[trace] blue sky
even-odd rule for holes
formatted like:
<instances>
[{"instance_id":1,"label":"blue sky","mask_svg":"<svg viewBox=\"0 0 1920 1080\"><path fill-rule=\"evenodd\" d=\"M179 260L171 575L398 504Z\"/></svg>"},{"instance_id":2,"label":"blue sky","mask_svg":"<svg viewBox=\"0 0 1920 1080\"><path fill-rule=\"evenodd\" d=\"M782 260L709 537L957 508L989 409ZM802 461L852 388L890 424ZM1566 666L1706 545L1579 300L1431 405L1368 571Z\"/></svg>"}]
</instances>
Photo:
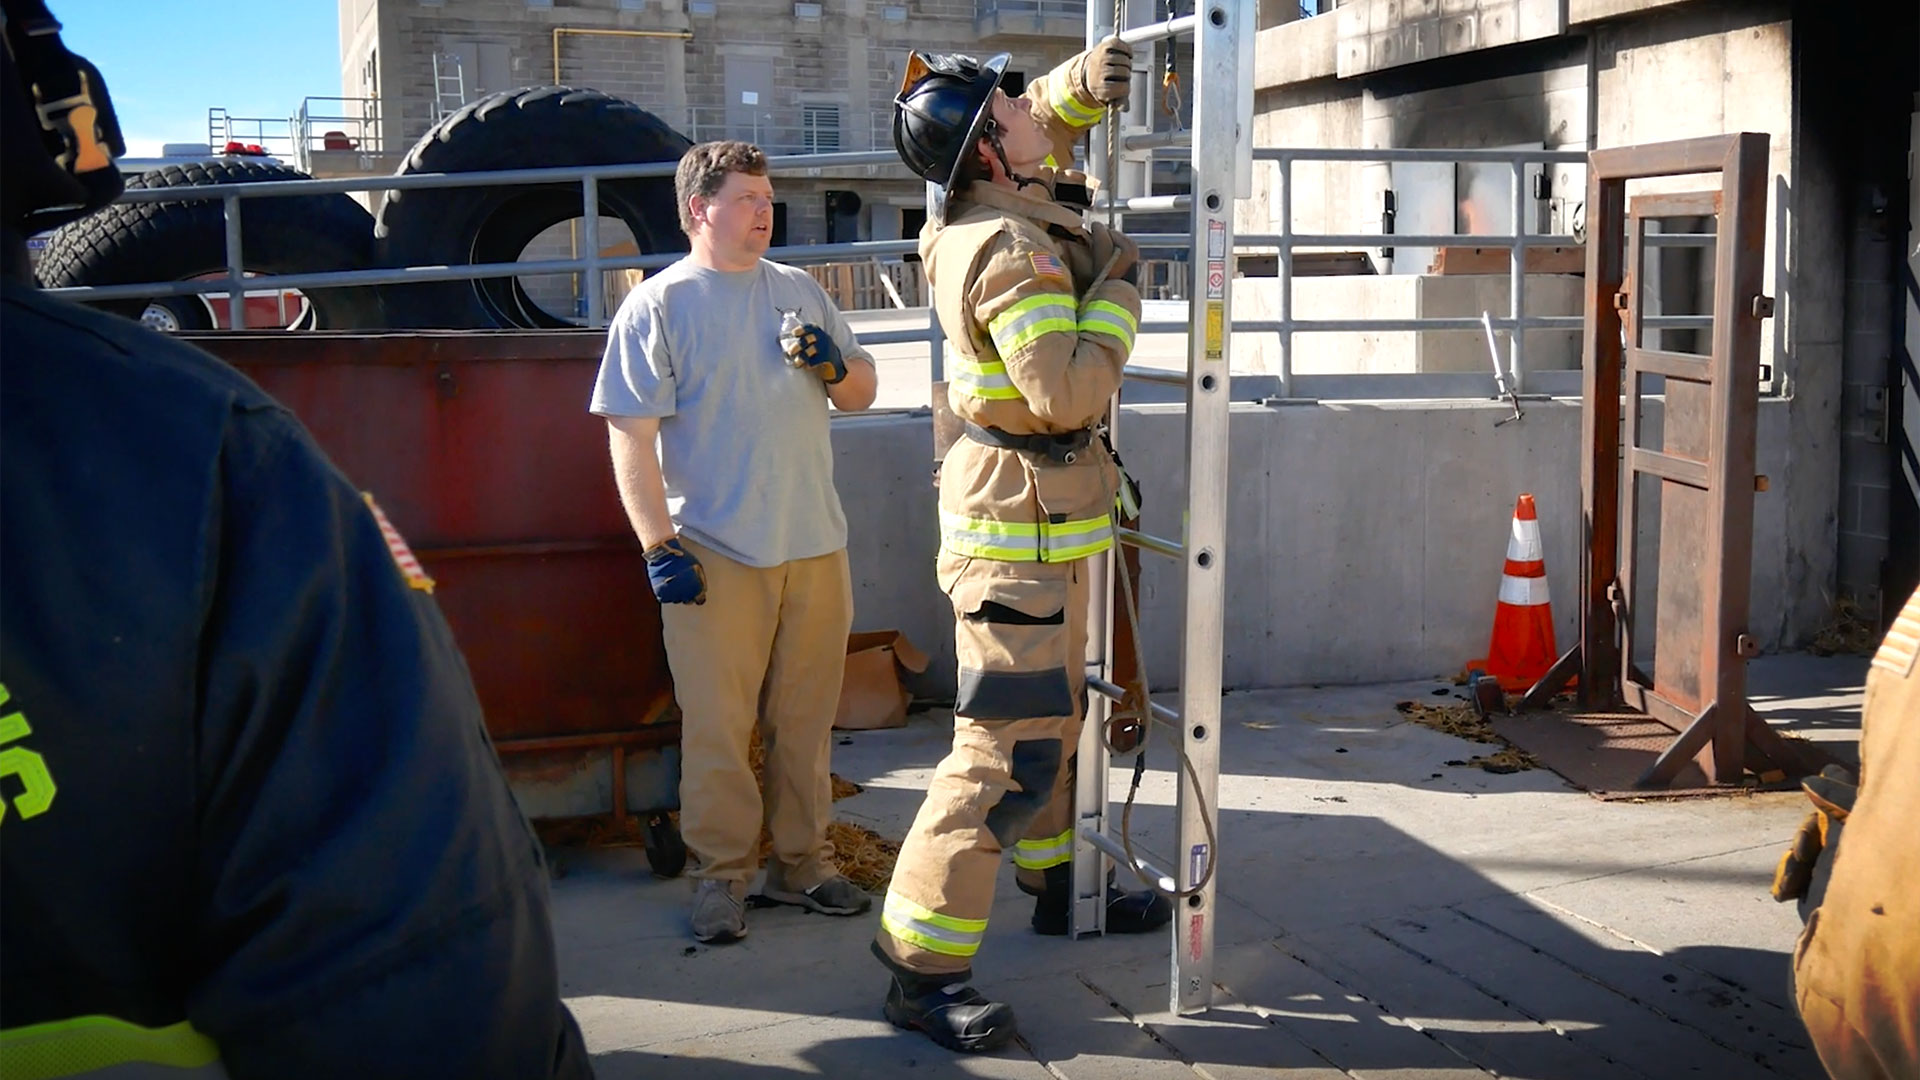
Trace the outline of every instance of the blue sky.
<instances>
[{"instance_id":1,"label":"blue sky","mask_svg":"<svg viewBox=\"0 0 1920 1080\"><path fill-rule=\"evenodd\" d=\"M307 96L337 96L340 92L338 9L336 0L259 0L249 3L210 3L205 0L50 0L49 7L64 26L63 41L98 66L111 92L132 156L152 156L162 142L206 142L208 108L221 106L237 117L288 118Z\"/></svg>"}]
</instances>

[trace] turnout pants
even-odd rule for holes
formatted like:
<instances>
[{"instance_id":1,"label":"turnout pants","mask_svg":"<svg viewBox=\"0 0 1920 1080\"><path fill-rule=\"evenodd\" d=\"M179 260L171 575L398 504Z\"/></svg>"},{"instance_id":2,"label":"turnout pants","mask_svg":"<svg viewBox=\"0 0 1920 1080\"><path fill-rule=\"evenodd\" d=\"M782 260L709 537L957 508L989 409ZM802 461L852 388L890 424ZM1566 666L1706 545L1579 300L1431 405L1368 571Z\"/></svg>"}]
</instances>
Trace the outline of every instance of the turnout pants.
<instances>
[{"instance_id":1,"label":"turnout pants","mask_svg":"<svg viewBox=\"0 0 1920 1080\"><path fill-rule=\"evenodd\" d=\"M1065 563L1009 562L961 556L941 551L938 578L954 604L959 682L952 752L938 765L922 807L902 847L885 903L876 948L897 969L928 975L967 973L985 933L1003 851L1012 846L1022 889L1041 892L1045 869L1069 862L1073 843L1073 757L1082 721L1089 588L1084 560Z\"/></svg>"},{"instance_id":2,"label":"turnout pants","mask_svg":"<svg viewBox=\"0 0 1920 1080\"><path fill-rule=\"evenodd\" d=\"M709 592L705 605L662 604L665 645L682 714L681 827L685 841L701 862L691 876L725 880L741 896L759 868L758 845L764 823L774 842L767 887L804 891L838 874L826 832L831 815L830 738L841 688L853 604L845 550L764 569L748 566L683 537L704 568ZM763 740L765 798L749 764L750 739L757 721Z\"/></svg>"},{"instance_id":3,"label":"turnout pants","mask_svg":"<svg viewBox=\"0 0 1920 1080\"><path fill-rule=\"evenodd\" d=\"M1836 847L1820 856L1823 864L1831 861L1831 875L1819 907L1812 912L1795 951L1793 974L1798 1010L1823 1065L1835 1080L1890 1080L1920 1076L1920 884L1920 845L1915 822L1920 819L1920 591L1915 592L1889 630L1869 668L1862 716L1860 789Z\"/></svg>"}]
</instances>

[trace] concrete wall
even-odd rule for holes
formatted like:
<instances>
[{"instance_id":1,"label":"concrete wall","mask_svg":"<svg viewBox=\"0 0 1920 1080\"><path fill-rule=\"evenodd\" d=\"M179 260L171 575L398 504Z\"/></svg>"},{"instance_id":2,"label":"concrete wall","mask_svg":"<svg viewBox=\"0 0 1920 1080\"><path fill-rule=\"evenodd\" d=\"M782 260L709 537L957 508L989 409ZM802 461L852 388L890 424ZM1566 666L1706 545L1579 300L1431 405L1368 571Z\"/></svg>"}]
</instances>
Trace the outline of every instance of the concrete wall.
<instances>
[{"instance_id":1,"label":"concrete wall","mask_svg":"<svg viewBox=\"0 0 1920 1080\"><path fill-rule=\"evenodd\" d=\"M1539 503L1556 627L1563 647L1571 642L1577 613L1580 409L1574 401L1528 403L1525 421L1495 430L1502 406L1481 402L1236 406L1232 412L1224 677L1230 688L1414 679L1449 673L1486 652L1515 496L1530 491ZM930 483L931 421L923 415L899 414L836 420L837 483L850 521L857 629L899 628L936 659L921 693L952 693L951 609L931 580L937 538L935 493ZM1760 471L1771 478L1771 491L1757 496L1751 627L1772 650L1811 630L1790 617L1793 554L1788 550L1787 507L1820 491L1824 481L1795 472L1786 448L1787 403L1771 399L1761 405ZM1184 413L1178 406L1127 407L1120 426L1123 453L1146 489L1145 530L1178 538L1185 499ZM1157 686L1177 682L1183 587L1178 566L1147 554L1141 592L1150 677Z\"/></svg>"},{"instance_id":2,"label":"concrete wall","mask_svg":"<svg viewBox=\"0 0 1920 1080\"><path fill-rule=\"evenodd\" d=\"M1292 314L1303 319L1477 317L1486 311L1502 316L1511 308L1508 275L1344 275L1295 279ZM1384 374L1444 372L1491 373L1485 334L1479 331L1427 331L1417 332L1302 333L1293 338L1292 369L1297 374L1346 373ZM1526 314L1580 316L1584 307L1584 279L1568 275L1530 274L1526 282ZM1528 333L1523 361L1528 371L1577 369L1580 364L1580 339L1576 331L1533 330ZM1274 278L1237 278L1233 290L1233 315L1236 320L1278 319L1278 279ZM1279 372L1279 349L1272 334L1234 334L1232 344L1232 370L1271 373ZM1503 360L1510 355L1509 333L1495 332Z\"/></svg>"},{"instance_id":3,"label":"concrete wall","mask_svg":"<svg viewBox=\"0 0 1920 1080\"><path fill-rule=\"evenodd\" d=\"M1320 18L1276 26L1261 32L1256 127L1258 145L1349 145L1369 147L1621 146L1742 131L1769 133L1772 220L1767 239L1766 290L1777 298L1779 315L1763 326L1764 353L1781 396L1762 437L1780 440L1762 452L1782 455L1799 481L1793 514L1783 520L1785 578L1777 584L1783 599L1762 635L1772 640L1802 639L1827 617L1835 588L1839 517L1845 511L1858 552L1849 575L1862 578L1875 553L1875 520L1862 500L1879 504L1877 463L1864 463L1846 476L1852 509L1841 491L1842 355L1855 355L1856 397L1869 393L1865 370L1880 342L1871 282L1862 282L1848 320L1846 281L1878 257L1857 242L1851 266L1848 241L1863 219L1849 216L1846 183L1829 150L1804 147L1808 134L1834 130L1848 106L1831 86L1835 60L1810 72L1797 52L1793 5L1783 0L1737 3L1714 0L1568 0L1569 36L1389 68L1353 78L1336 78L1339 42ZM1295 167L1295 230L1379 232L1382 191L1417 187L1417 170L1338 164ZM1249 231L1276 231L1274 182L1269 168L1254 199L1240 208L1239 226ZM1558 169L1552 187L1566 221L1584 198L1584 169ZM1445 206L1432 213L1402 197L1400 228L1446 231ZM1698 177L1634 184L1629 194L1702 187ZM1415 4L1401 16L1413 20L1426 6Z\"/></svg>"}]
</instances>

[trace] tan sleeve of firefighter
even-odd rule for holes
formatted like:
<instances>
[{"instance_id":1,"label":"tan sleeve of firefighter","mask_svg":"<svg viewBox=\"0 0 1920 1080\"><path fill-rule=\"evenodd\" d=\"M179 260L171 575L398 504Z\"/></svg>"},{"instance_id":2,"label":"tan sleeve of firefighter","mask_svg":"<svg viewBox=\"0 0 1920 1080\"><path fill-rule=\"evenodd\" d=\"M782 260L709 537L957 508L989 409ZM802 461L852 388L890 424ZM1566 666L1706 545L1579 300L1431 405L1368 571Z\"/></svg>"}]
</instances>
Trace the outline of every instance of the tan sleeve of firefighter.
<instances>
[{"instance_id":1,"label":"tan sleeve of firefighter","mask_svg":"<svg viewBox=\"0 0 1920 1080\"><path fill-rule=\"evenodd\" d=\"M1137 333L1141 299L1135 287L1123 281L1106 281L1083 300L1077 298L1066 268L1054 253L1017 236L1002 235L987 254L970 290L975 322L984 328L997 356L1000 376L1010 396L1022 397L1035 416L1066 428L1083 427L1100 415L1118 386Z\"/></svg>"},{"instance_id":2,"label":"tan sleeve of firefighter","mask_svg":"<svg viewBox=\"0 0 1920 1080\"><path fill-rule=\"evenodd\" d=\"M1024 95L1031 104L1033 113L1052 143L1053 154L1049 164L1057 168L1072 166L1073 162L1073 146L1086 130L1100 120L1103 114L1103 106L1087 92L1083 71L1087 54L1082 52L1029 83Z\"/></svg>"}]
</instances>

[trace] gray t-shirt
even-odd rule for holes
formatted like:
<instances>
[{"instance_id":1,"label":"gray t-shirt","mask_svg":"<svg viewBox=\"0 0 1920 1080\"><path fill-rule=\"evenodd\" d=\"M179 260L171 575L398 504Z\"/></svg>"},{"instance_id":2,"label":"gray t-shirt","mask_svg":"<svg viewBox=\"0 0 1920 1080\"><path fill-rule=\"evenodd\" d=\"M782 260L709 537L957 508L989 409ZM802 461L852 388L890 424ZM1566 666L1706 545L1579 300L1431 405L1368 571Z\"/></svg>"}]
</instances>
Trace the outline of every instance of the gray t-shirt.
<instances>
[{"instance_id":1,"label":"gray t-shirt","mask_svg":"<svg viewBox=\"0 0 1920 1080\"><path fill-rule=\"evenodd\" d=\"M823 289L804 271L763 260L754 270L722 272L683 259L653 275L625 299L613 322L589 408L596 416L661 417L659 452L670 512L679 529L694 540L750 566L766 567L841 550L847 543L847 526L833 479L826 387L816 374L789 366L778 342L783 309L799 309L801 320L824 328L847 357L867 355Z\"/></svg>"}]
</instances>

